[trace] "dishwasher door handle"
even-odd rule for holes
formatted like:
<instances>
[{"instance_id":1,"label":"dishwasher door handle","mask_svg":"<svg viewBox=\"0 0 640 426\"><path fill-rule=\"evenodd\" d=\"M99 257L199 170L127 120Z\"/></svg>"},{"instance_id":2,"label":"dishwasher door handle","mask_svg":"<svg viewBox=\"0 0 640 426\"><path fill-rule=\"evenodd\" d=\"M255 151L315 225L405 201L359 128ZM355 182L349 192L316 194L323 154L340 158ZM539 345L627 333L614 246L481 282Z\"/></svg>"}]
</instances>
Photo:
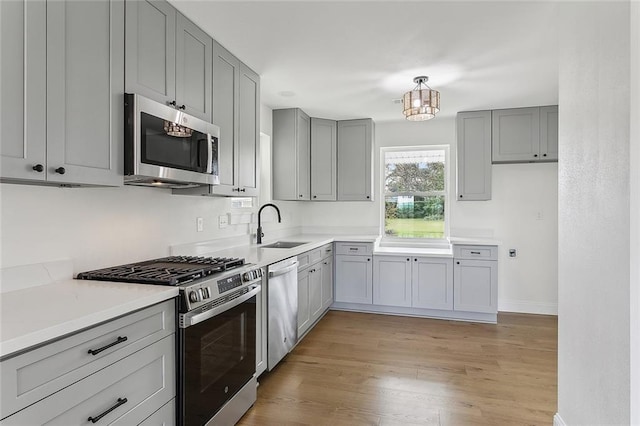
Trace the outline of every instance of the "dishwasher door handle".
<instances>
[{"instance_id":1,"label":"dishwasher door handle","mask_svg":"<svg viewBox=\"0 0 640 426\"><path fill-rule=\"evenodd\" d=\"M275 277L286 274L292 271L297 269L299 263L300 262L296 261L290 265L284 268L279 269L275 270L269 271L269 276L270 278Z\"/></svg>"}]
</instances>

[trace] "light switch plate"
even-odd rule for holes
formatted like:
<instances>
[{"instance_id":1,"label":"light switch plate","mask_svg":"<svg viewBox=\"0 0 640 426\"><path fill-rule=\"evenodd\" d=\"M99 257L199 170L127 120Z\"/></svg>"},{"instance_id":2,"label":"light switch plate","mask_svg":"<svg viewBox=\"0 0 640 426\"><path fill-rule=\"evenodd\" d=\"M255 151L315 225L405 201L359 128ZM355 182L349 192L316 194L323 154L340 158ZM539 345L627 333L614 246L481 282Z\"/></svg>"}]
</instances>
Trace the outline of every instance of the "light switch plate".
<instances>
[{"instance_id":1,"label":"light switch plate","mask_svg":"<svg viewBox=\"0 0 640 426\"><path fill-rule=\"evenodd\" d=\"M219 218L219 227L220 229L225 228L227 227L229 222L228 220L228 216L226 214L224 215L220 215Z\"/></svg>"},{"instance_id":2,"label":"light switch plate","mask_svg":"<svg viewBox=\"0 0 640 426\"><path fill-rule=\"evenodd\" d=\"M203 218L201 217L197 217L196 221L197 225L197 232L202 232L203 230Z\"/></svg>"}]
</instances>

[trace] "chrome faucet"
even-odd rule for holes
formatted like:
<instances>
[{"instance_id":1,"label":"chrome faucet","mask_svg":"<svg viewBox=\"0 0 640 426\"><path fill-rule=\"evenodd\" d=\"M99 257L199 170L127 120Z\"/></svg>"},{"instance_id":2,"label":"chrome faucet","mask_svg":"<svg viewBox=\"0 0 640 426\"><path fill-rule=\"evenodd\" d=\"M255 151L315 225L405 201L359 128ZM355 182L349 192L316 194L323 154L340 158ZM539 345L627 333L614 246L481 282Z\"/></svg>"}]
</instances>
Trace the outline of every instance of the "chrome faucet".
<instances>
[{"instance_id":1,"label":"chrome faucet","mask_svg":"<svg viewBox=\"0 0 640 426\"><path fill-rule=\"evenodd\" d=\"M273 207L276 211L278 216L278 222L281 223L281 215L279 209L276 205L271 203L268 203L261 206L258 212L258 221L257 236L256 234L257 240L256 239L257 244L262 244L262 237L265 235L262 233L261 220L261 213L264 208L269 206Z\"/></svg>"}]
</instances>

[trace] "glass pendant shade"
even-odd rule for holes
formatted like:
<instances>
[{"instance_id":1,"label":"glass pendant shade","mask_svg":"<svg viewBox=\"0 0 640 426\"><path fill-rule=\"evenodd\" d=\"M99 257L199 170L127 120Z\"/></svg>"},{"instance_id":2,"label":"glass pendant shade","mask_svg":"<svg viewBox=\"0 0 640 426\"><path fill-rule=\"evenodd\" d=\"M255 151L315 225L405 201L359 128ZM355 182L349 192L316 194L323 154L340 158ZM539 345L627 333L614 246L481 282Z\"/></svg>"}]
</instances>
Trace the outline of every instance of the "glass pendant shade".
<instances>
[{"instance_id":1,"label":"glass pendant shade","mask_svg":"<svg viewBox=\"0 0 640 426\"><path fill-rule=\"evenodd\" d=\"M407 120L414 121L422 121L432 119L439 112L440 106L440 95L438 91L432 89L425 84L429 77L421 76L413 79L418 84L413 90L404 94L403 100L404 114Z\"/></svg>"},{"instance_id":2,"label":"glass pendant shade","mask_svg":"<svg viewBox=\"0 0 640 426\"><path fill-rule=\"evenodd\" d=\"M181 126L179 124L168 121L164 121L163 128L167 135L177 137L190 137L192 134L192 129L187 127Z\"/></svg>"}]
</instances>

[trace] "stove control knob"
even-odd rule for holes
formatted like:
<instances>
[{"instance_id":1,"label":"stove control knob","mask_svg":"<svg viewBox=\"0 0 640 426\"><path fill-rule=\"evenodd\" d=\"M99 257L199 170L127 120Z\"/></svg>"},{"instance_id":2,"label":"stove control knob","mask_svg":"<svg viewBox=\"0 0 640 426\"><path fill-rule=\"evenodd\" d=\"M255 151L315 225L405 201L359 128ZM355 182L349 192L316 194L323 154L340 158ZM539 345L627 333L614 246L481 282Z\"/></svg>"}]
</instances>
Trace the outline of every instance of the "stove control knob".
<instances>
[{"instance_id":1,"label":"stove control knob","mask_svg":"<svg viewBox=\"0 0 640 426\"><path fill-rule=\"evenodd\" d=\"M191 291L189 294L189 300L193 303L198 302L202 300L202 297L199 291Z\"/></svg>"},{"instance_id":2,"label":"stove control knob","mask_svg":"<svg viewBox=\"0 0 640 426\"><path fill-rule=\"evenodd\" d=\"M208 287L203 287L202 290L202 295L203 299L207 299L211 297L210 288Z\"/></svg>"},{"instance_id":3,"label":"stove control knob","mask_svg":"<svg viewBox=\"0 0 640 426\"><path fill-rule=\"evenodd\" d=\"M245 272L243 275L243 280L246 281L250 281L252 278L250 272Z\"/></svg>"}]
</instances>

